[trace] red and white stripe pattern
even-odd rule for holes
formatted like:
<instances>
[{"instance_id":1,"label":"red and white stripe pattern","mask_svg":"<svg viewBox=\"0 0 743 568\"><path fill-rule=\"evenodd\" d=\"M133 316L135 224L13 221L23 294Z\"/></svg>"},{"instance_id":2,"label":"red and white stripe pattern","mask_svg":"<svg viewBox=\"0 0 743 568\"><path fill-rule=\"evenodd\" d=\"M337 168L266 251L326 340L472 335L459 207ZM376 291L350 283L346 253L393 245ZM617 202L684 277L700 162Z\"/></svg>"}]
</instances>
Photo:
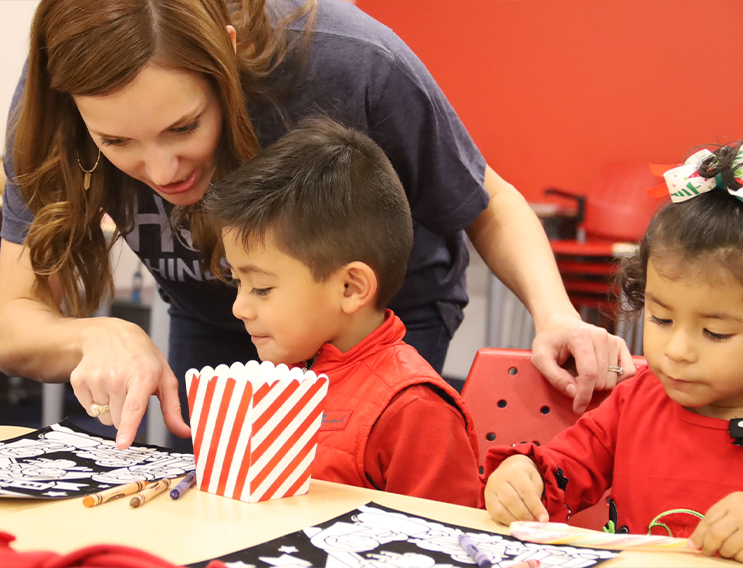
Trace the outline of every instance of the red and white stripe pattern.
<instances>
[{"instance_id":1,"label":"red and white stripe pattern","mask_svg":"<svg viewBox=\"0 0 743 568\"><path fill-rule=\"evenodd\" d=\"M191 369L186 376L198 485L201 490L249 502L254 502L306 493L309 487L312 462L316 453L317 435L322 419L322 402L327 392L328 382L326 375L318 377L311 371L304 373L298 368L290 369L282 364L275 367L272 363L251 361L246 364L220 365L216 368Z\"/></svg>"}]
</instances>

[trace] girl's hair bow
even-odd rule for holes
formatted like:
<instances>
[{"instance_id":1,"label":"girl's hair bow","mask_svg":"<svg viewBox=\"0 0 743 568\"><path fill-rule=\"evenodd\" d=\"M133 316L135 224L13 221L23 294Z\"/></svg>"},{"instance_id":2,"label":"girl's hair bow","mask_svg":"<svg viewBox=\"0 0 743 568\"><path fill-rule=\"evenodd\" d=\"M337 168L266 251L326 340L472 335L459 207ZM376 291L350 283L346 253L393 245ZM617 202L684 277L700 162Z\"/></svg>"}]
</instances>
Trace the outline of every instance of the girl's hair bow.
<instances>
[{"instance_id":1,"label":"girl's hair bow","mask_svg":"<svg viewBox=\"0 0 743 568\"><path fill-rule=\"evenodd\" d=\"M655 175L662 175L666 182L647 191L650 195L657 198L670 194L671 200L675 203L683 202L696 196L717 189L725 190L731 195L743 201L743 152L741 146L743 142L739 141L731 145L723 145L714 153L706 149L701 150L693 154L681 165L670 166L651 164L651 169Z\"/></svg>"}]
</instances>

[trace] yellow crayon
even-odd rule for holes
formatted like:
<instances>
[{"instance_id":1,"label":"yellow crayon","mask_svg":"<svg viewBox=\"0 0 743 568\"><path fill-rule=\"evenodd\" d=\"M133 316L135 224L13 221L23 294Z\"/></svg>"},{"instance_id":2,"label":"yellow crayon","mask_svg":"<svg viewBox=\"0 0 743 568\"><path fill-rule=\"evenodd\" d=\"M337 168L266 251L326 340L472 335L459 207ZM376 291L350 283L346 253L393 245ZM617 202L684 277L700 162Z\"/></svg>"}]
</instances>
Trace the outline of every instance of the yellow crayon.
<instances>
[{"instance_id":1,"label":"yellow crayon","mask_svg":"<svg viewBox=\"0 0 743 568\"><path fill-rule=\"evenodd\" d=\"M136 495L130 500L130 506L135 508L140 506L169 489L171 485L178 482L186 476L181 476L183 477L172 479L163 479L149 484L146 488Z\"/></svg>"},{"instance_id":2,"label":"yellow crayon","mask_svg":"<svg viewBox=\"0 0 743 568\"><path fill-rule=\"evenodd\" d=\"M143 490L150 482L141 480L110 488L94 494L88 495L83 498L83 505L86 507L94 507L112 500L120 498Z\"/></svg>"}]
</instances>

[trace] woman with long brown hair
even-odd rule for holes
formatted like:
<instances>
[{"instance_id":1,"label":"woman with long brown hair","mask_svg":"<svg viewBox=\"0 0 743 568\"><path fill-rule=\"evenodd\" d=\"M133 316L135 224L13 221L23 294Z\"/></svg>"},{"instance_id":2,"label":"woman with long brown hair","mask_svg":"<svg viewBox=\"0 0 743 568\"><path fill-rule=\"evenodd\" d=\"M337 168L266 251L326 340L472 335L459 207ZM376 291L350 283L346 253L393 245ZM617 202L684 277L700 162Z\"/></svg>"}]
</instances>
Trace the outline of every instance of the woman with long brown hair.
<instances>
[{"instance_id":1,"label":"woman with long brown hair","mask_svg":"<svg viewBox=\"0 0 743 568\"><path fill-rule=\"evenodd\" d=\"M386 151L406 190L415 223L415 241L404 286L390 304L409 329L406 338L440 372L451 335L461 321L467 298L463 280L468 258L463 236L465 231L489 266L526 304L536 321L535 362L558 388L575 398L576 411L584 408L594 387L613 386L619 375L606 370L620 365L629 376L634 368L623 341L581 321L565 294L542 228L519 193L490 169L425 67L391 31L345 2L186 0L42 0L33 19L29 57L11 109L5 165L8 175L0 252L0 370L48 382L70 380L81 405L118 429L117 445L131 444L151 393L158 394L168 428L180 437L189 435L179 408L177 386L188 368L254 358L256 353L240 322L230 314L235 292L207 270L217 242L198 207L209 186L307 115L321 112L366 132ZM104 212L116 222L115 238L123 236L154 276L171 305L169 362L140 328L116 318L87 318L113 289L109 255L111 244L100 229ZM558 367L572 354L577 358L578 378Z\"/></svg>"}]
</instances>

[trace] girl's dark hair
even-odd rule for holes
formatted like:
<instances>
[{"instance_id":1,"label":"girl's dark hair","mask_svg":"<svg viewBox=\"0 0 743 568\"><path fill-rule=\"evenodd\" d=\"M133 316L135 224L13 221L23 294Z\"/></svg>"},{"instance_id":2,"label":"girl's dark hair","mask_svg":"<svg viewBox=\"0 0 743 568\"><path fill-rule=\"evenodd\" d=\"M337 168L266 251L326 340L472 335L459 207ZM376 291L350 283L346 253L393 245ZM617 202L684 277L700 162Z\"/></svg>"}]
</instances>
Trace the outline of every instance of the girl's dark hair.
<instances>
[{"instance_id":1,"label":"girl's dark hair","mask_svg":"<svg viewBox=\"0 0 743 568\"><path fill-rule=\"evenodd\" d=\"M308 266L316 281L324 281L338 269L351 262L360 261L370 266L377 276L378 286L375 308L383 310L403 283L413 239L412 218L407 198L399 178L382 149L366 135L341 125L326 117L314 117L302 121L300 125L215 185L204 198L205 210L216 227L234 229L246 250L264 242L266 232L270 230L278 249ZM215 254L212 259L212 272L219 275L222 254Z\"/></svg>"},{"instance_id":2,"label":"girl's dark hair","mask_svg":"<svg viewBox=\"0 0 743 568\"><path fill-rule=\"evenodd\" d=\"M640 311L644 305L648 261L652 258L654 264L662 265L668 277L676 277L682 269L685 275L692 271L695 276L715 276L720 274L715 269L723 268L743 285L743 201L728 193L726 189L720 187L679 203L669 203L653 217L636 254L624 260L619 275L619 285L627 301L626 312ZM718 178L727 188L738 189L743 185L737 181L735 160L743 141L720 146L699 165L699 174L705 178Z\"/></svg>"}]
</instances>

